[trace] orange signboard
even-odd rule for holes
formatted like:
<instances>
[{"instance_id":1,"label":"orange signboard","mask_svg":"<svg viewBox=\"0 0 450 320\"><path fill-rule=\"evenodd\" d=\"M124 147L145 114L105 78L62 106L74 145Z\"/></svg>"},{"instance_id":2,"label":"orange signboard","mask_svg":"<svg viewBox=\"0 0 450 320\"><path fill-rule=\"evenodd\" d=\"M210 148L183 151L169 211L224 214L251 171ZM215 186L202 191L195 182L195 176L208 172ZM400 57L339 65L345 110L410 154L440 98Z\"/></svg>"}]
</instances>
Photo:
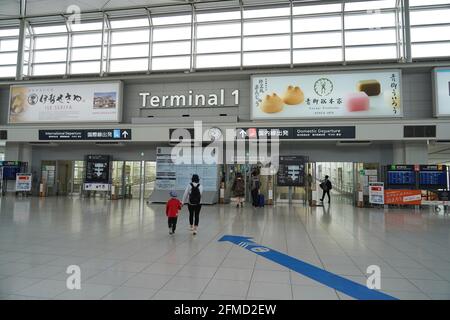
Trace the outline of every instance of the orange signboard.
<instances>
[{"instance_id":1,"label":"orange signboard","mask_svg":"<svg viewBox=\"0 0 450 320\"><path fill-rule=\"evenodd\" d=\"M385 204L404 205L420 205L421 203L422 198L421 194L421 190L385 190Z\"/></svg>"}]
</instances>

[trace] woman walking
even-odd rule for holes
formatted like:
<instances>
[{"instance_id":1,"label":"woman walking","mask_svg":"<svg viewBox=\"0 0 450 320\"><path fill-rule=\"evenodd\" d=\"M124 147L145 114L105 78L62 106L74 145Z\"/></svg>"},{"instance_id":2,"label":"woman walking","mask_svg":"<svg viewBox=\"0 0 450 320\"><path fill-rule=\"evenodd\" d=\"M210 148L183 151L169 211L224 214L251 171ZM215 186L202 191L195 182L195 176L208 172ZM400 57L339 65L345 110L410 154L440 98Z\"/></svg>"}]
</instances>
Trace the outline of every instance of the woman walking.
<instances>
[{"instance_id":1,"label":"woman walking","mask_svg":"<svg viewBox=\"0 0 450 320\"><path fill-rule=\"evenodd\" d=\"M243 207L243 203L245 194L245 183L240 172L239 171L236 175L234 182L231 189L232 190L237 202L236 207L240 207L239 206Z\"/></svg>"},{"instance_id":2,"label":"woman walking","mask_svg":"<svg viewBox=\"0 0 450 320\"><path fill-rule=\"evenodd\" d=\"M195 236L197 234L199 221L199 216L201 208L201 198L203 189L199 182L199 177L196 173L192 177L191 181L186 188L183 197L183 204L186 203L188 204L189 215L190 229Z\"/></svg>"}]
</instances>

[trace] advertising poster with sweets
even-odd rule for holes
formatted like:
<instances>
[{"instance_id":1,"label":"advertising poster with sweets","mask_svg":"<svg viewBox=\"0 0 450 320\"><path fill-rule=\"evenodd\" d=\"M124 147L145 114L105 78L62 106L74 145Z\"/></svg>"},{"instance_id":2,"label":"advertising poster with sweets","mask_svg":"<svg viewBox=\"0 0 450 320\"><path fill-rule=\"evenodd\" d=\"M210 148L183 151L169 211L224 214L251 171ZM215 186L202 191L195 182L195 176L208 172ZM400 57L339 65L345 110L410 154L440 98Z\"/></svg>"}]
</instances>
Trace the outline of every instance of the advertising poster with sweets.
<instances>
[{"instance_id":1,"label":"advertising poster with sweets","mask_svg":"<svg viewBox=\"0 0 450 320\"><path fill-rule=\"evenodd\" d=\"M36 123L66 123L89 122L120 122L122 98L122 82L115 82L75 83L65 83L42 85L12 85L10 91L9 122L11 124Z\"/></svg>"},{"instance_id":2,"label":"advertising poster with sweets","mask_svg":"<svg viewBox=\"0 0 450 320\"><path fill-rule=\"evenodd\" d=\"M319 74L263 75L252 76L251 85L251 94L252 100L251 113L252 119L277 119L310 118L314 119L329 118L343 118L402 117L401 90L401 72L397 70L383 70L385 71Z\"/></svg>"},{"instance_id":3,"label":"advertising poster with sweets","mask_svg":"<svg viewBox=\"0 0 450 320\"><path fill-rule=\"evenodd\" d=\"M450 67L446 68L436 68L434 71L434 75L435 107L435 116L450 116Z\"/></svg>"}]
</instances>

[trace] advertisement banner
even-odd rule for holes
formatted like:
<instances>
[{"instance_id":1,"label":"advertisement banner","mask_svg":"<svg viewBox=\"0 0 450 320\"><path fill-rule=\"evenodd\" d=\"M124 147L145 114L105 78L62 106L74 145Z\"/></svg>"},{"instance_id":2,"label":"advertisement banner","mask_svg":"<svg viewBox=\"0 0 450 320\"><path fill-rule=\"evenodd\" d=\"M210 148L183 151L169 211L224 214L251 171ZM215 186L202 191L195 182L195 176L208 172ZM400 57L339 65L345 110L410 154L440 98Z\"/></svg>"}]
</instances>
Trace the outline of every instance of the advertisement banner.
<instances>
[{"instance_id":1,"label":"advertisement banner","mask_svg":"<svg viewBox=\"0 0 450 320\"><path fill-rule=\"evenodd\" d=\"M445 68L436 68L434 71L434 91L435 97L434 96L435 107L434 105L435 111L435 116L450 116L450 67Z\"/></svg>"},{"instance_id":2,"label":"advertisement banner","mask_svg":"<svg viewBox=\"0 0 450 320\"><path fill-rule=\"evenodd\" d=\"M374 204L383 205L385 201L384 196L384 183L382 182L372 182L370 183L369 184L369 203Z\"/></svg>"},{"instance_id":3,"label":"advertisement banner","mask_svg":"<svg viewBox=\"0 0 450 320\"><path fill-rule=\"evenodd\" d=\"M385 190L384 194L385 200L385 204L400 205L420 205L421 203L422 197L421 190Z\"/></svg>"},{"instance_id":4,"label":"advertisement banner","mask_svg":"<svg viewBox=\"0 0 450 320\"><path fill-rule=\"evenodd\" d=\"M251 78L251 95L252 99L251 110L251 119L277 119L310 118L316 119L329 118L347 118L402 117L401 94L401 72L397 70L386 70L384 71L375 71L344 73L316 74L256 75Z\"/></svg>"},{"instance_id":5,"label":"advertisement banner","mask_svg":"<svg viewBox=\"0 0 450 320\"><path fill-rule=\"evenodd\" d=\"M17 173L16 176L16 187L15 191L26 192L31 191L32 183L32 174L24 173Z\"/></svg>"},{"instance_id":6,"label":"advertisement banner","mask_svg":"<svg viewBox=\"0 0 450 320\"><path fill-rule=\"evenodd\" d=\"M8 123L12 124L35 123L63 123L86 122L120 122L122 99L122 82L93 82L91 83L66 83L43 85L12 85L10 89L10 102Z\"/></svg>"}]
</instances>

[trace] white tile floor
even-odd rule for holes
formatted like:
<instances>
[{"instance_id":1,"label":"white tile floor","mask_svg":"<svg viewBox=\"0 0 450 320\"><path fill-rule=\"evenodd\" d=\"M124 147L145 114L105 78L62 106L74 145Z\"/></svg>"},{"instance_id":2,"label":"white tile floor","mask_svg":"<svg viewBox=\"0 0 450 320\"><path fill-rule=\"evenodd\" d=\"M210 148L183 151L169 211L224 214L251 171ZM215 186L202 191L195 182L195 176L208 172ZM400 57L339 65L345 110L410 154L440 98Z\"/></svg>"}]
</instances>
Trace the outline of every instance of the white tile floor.
<instances>
[{"instance_id":1,"label":"white tile floor","mask_svg":"<svg viewBox=\"0 0 450 320\"><path fill-rule=\"evenodd\" d=\"M333 203L329 209L286 205L256 209L249 207L238 209L229 205L204 206L201 213L199 233L195 238L188 230L186 208L182 210L176 234L169 237L162 205L141 206L137 200L116 201L70 198L26 198L4 197L0 199L0 299L283 299L353 299L344 294L230 243L216 241L225 234L253 236L254 241L359 283L365 284L367 266L375 264L381 267L381 290L400 299L450 299L450 216L442 214L437 215L425 208L421 211L403 210L358 209L346 204ZM73 264L81 266L81 290L68 290L66 286L66 268ZM25 215L22 208L29 208Z\"/></svg>"}]
</instances>

